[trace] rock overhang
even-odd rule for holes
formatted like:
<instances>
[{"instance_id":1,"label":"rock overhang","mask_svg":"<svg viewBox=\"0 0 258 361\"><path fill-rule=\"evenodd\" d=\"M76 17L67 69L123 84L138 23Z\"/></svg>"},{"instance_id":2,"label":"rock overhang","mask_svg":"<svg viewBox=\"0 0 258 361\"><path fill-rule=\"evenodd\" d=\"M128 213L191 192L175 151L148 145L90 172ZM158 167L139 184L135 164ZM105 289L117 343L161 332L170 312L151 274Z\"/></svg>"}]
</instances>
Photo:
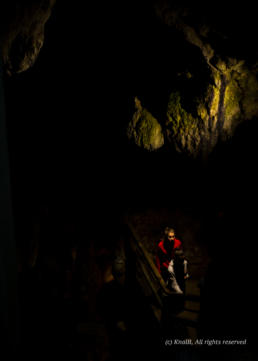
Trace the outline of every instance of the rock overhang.
<instances>
[{"instance_id":1,"label":"rock overhang","mask_svg":"<svg viewBox=\"0 0 258 361\"><path fill-rule=\"evenodd\" d=\"M186 154L192 158L200 157L205 163L218 141L225 141L232 138L237 127L242 121L252 119L258 115L258 87L256 71L257 63L257 49L248 47L252 33L257 27L251 22L245 27L246 22L240 26L241 14L245 19L246 13L234 9L230 11L224 3L222 21L217 21L218 8L214 13L199 1L196 5L185 2L158 1L152 1L152 5L155 9L157 17L168 27L172 27L182 34L189 45L189 66L192 62L191 51L192 46L198 48L207 67L203 67L203 72L196 75L198 85L205 83L203 88L197 96L196 87L191 88L191 76L185 76L185 83L178 81L173 83L175 89L167 90L167 98L175 91L180 93L180 102L181 114L175 111L173 117L166 120L161 116L156 120L162 124L163 131L168 134L170 141L179 152ZM189 134L189 128L196 128L195 135ZM164 129L164 125L173 124L172 129ZM152 103L147 108L151 111ZM188 68L183 73L188 74ZM205 75L205 69L210 73ZM196 109L196 100L199 105ZM163 115L165 110L163 105Z\"/></svg>"}]
</instances>

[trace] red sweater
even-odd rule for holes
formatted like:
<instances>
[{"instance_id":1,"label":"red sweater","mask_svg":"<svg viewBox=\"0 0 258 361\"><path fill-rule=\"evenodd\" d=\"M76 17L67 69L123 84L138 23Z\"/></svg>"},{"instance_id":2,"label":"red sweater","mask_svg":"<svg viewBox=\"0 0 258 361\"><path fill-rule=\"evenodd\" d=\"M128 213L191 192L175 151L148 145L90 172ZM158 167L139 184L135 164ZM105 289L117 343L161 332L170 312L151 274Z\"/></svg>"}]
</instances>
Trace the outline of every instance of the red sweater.
<instances>
[{"instance_id":1,"label":"red sweater","mask_svg":"<svg viewBox=\"0 0 258 361\"><path fill-rule=\"evenodd\" d=\"M169 242L168 244L170 249L169 250L165 249L164 244L164 240L163 240L158 244L158 248L156 262L159 273L161 273L161 269L163 268L167 268L174 255L174 250L176 247L182 248L181 242L179 240L175 239L173 243L172 241L171 247ZM169 251L169 255L168 253Z\"/></svg>"}]
</instances>

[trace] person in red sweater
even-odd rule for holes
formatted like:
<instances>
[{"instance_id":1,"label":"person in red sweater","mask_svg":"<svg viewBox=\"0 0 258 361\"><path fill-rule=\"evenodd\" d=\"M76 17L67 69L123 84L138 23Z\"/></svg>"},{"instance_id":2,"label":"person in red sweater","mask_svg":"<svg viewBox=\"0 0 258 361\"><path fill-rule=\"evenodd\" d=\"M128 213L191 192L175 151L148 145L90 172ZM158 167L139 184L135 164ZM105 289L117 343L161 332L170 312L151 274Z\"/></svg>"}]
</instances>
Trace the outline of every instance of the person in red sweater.
<instances>
[{"instance_id":1,"label":"person in red sweater","mask_svg":"<svg viewBox=\"0 0 258 361\"><path fill-rule=\"evenodd\" d=\"M167 227L165 230L165 234L163 239L158 245L157 255L156 262L157 268L166 283L168 276L168 268L169 264L173 258L174 254L174 251L177 247L182 250L182 246L180 241L175 238L175 233L173 229Z\"/></svg>"}]
</instances>

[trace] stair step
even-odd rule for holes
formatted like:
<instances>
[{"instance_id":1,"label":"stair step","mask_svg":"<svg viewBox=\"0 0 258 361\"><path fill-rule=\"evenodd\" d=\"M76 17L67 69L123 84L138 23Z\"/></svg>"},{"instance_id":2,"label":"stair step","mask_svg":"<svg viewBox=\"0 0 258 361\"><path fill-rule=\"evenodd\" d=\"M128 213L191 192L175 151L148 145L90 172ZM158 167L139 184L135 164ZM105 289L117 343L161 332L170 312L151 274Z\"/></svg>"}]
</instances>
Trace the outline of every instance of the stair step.
<instances>
[{"instance_id":1,"label":"stair step","mask_svg":"<svg viewBox=\"0 0 258 361\"><path fill-rule=\"evenodd\" d=\"M172 319L178 323L184 324L193 327L197 328L198 318L198 313L193 312L185 310L182 311L175 315L171 315Z\"/></svg>"},{"instance_id":2,"label":"stair step","mask_svg":"<svg viewBox=\"0 0 258 361\"><path fill-rule=\"evenodd\" d=\"M200 304L199 302L195 302L187 300L185 302L185 309L189 310L190 312L190 310L194 312L199 312L200 310Z\"/></svg>"}]
</instances>

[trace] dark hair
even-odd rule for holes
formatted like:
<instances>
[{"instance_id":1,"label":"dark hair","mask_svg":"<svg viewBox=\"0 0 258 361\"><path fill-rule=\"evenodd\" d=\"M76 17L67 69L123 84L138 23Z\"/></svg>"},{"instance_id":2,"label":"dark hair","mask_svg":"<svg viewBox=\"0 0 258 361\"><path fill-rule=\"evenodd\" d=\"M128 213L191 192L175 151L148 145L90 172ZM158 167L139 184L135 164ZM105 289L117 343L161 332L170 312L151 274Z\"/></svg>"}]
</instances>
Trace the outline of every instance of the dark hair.
<instances>
[{"instance_id":1,"label":"dark hair","mask_svg":"<svg viewBox=\"0 0 258 361\"><path fill-rule=\"evenodd\" d=\"M184 258L184 254L183 250L182 250L178 247L176 247L174 251L174 259L181 258L179 259L183 259Z\"/></svg>"}]
</instances>

